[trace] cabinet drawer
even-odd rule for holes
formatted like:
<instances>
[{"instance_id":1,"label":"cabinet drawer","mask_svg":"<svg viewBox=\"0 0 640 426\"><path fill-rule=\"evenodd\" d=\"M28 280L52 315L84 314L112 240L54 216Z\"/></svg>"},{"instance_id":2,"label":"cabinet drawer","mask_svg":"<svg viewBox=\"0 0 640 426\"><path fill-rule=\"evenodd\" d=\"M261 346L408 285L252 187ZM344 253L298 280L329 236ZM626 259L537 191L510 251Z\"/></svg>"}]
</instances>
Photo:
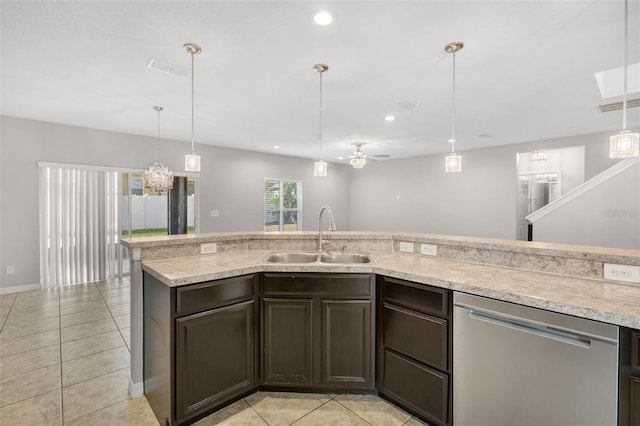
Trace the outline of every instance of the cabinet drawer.
<instances>
[{"instance_id":1,"label":"cabinet drawer","mask_svg":"<svg viewBox=\"0 0 640 426\"><path fill-rule=\"evenodd\" d=\"M447 424L449 376L388 350L384 350L384 365L385 369L383 387L383 392L401 404L422 414L427 418L435 420L441 424Z\"/></svg>"},{"instance_id":2,"label":"cabinet drawer","mask_svg":"<svg viewBox=\"0 0 640 426\"><path fill-rule=\"evenodd\" d=\"M333 299L344 297L353 298L370 298L372 295L372 280L371 275L367 274L269 274L264 274L263 283L263 293L265 297L296 296L302 296L307 297L318 296L320 297L329 296Z\"/></svg>"},{"instance_id":3,"label":"cabinet drawer","mask_svg":"<svg viewBox=\"0 0 640 426\"><path fill-rule=\"evenodd\" d=\"M430 287L416 283L412 283L387 277L383 277L383 290L384 300L392 303L419 311L439 316L449 316L448 290L441 289Z\"/></svg>"},{"instance_id":4,"label":"cabinet drawer","mask_svg":"<svg viewBox=\"0 0 640 426\"><path fill-rule=\"evenodd\" d=\"M631 368L636 370L640 370L640 333L634 331L631 335Z\"/></svg>"},{"instance_id":5,"label":"cabinet drawer","mask_svg":"<svg viewBox=\"0 0 640 426\"><path fill-rule=\"evenodd\" d=\"M206 310L239 302L250 299L254 297L255 275L247 275L238 277L207 282L199 284L180 287L177 288L176 297L176 310L177 314L184 314Z\"/></svg>"},{"instance_id":6,"label":"cabinet drawer","mask_svg":"<svg viewBox=\"0 0 640 426\"><path fill-rule=\"evenodd\" d=\"M448 370L447 355L447 331L448 325L446 320L415 312L399 307L383 303L383 325L384 345L410 357L442 370Z\"/></svg>"}]
</instances>

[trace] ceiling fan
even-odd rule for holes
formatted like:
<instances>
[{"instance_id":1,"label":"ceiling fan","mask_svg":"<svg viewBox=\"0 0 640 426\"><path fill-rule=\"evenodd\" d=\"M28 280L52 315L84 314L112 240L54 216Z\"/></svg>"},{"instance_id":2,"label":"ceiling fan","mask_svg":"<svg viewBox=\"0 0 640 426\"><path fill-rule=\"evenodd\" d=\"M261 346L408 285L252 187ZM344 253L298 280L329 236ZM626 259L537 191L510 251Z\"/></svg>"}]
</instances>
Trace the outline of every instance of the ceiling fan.
<instances>
[{"instance_id":1,"label":"ceiling fan","mask_svg":"<svg viewBox=\"0 0 640 426\"><path fill-rule=\"evenodd\" d=\"M358 169L363 168L367 161L378 161L377 158L389 158L389 154L381 154L370 156L361 151L361 147L365 145L365 144L361 142L357 142L352 144L357 148L353 151L353 155L348 156L350 163L354 169Z\"/></svg>"}]
</instances>

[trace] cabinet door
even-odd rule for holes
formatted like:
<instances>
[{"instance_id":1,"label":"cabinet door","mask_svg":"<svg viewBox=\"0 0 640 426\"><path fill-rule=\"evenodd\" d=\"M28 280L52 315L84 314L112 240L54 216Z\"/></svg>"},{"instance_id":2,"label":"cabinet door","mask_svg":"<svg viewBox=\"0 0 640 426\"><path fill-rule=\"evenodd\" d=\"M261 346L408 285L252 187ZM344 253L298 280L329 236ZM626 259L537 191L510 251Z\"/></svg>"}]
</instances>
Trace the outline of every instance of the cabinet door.
<instances>
[{"instance_id":1,"label":"cabinet door","mask_svg":"<svg viewBox=\"0 0 640 426\"><path fill-rule=\"evenodd\" d=\"M265 385L311 385L313 380L312 361L313 331L312 327L313 307L312 299L263 298L263 326L264 334L263 381Z\"/></svg>"},{"instance_id":2,"label":"cabinet door","mask_svg":"<svg viewBox=\"0 0 640 426\"><path fill-rule=\"evenodd\" d=\"M373 349L373 335L372 302L368 300L322 300L322 311L321 368L322 385L330 387L356 387L360 389L374 388L372 353Z\"/></svg>"},{"instance_id":3,"label":"cabinet door","mask_svg":"<svg viewBox=\"0 0 640 426\"><path fill-rule=\"evenodd\" d=\"M256 340L254 317L254 301L249 301L176 319L176 417L179 422L208 410L256 386L255 362L256 356L255 350Z\"/></svg>"}]
</instances>

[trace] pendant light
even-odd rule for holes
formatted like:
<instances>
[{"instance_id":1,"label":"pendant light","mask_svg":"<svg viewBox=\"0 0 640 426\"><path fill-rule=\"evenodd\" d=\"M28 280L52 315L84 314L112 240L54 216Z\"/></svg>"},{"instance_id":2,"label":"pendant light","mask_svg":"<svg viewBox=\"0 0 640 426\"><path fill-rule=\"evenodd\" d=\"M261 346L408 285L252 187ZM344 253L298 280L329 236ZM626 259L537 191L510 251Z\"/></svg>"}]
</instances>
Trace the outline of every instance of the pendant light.
<instances>
[{"instance_id":1,"label":"pendant light","mask_svg":"<svg viewBox=\"0 0 640 426\"><path fill-rule=\"evenodd\" d=\"M145 172L145 187L155 192L165 192L173 187L173 174L166 165L160 162L156 161ZM157 113L157 143L159 146L160 140L160 112L163 111L163 107L159 106L153 106L153 108Z\"/></svg>"},{"instance_id":2,"label":"pendant light","mask_svg":"<svg viewBox=\"0 0 640 426\"><path fill-rule=\"evenodd\" d=\"M625 0L625 27L624 25L625 34L624 80L623 99L623 119L622 130L618 133L610 137L609 158L623 158L636 157L640 155L640 134L634 132L630 132L626 127L627 93L627 79L628 57L628 0Z\"/></svg>"},{"instance_id":3,"label":"pendant light","mask_svg":"<svg viewBox=\"0 0 640 426\"><path fill-rule=\"evenodd\" d=\"M444 50L448 53L452 53L453 61L452 107L452 137L448 141L451 145L451 152L445 159L445 173L461 172L462 168L461 164L462 162L462 157L455 153L455 141L456 143L455 134L455 54L465 46L460 40L455 42L452 42L446 45Z\"/></svg>"},{"instance_id":4,"label":"pendant light","mask_svg":"<svg viewBox=\"0 0 640 426\"><path fill-rule=\"evenodd\" d=\"M324 64L316 64L313 68L315 72L319 73L320 80L319 101L319 133L320 155L320 159L314 163L314 176L319 177L326 177L328 169L327 164L323 159L322 136L322 123L323 125L322 117L322 77L324 72L328 71L329 67Z\"/></svg>"},{"instance_id":5,"label":"pendant light","mask_svg":"<svg viewBox=\"0 0 640 426\"><path fill-rule=\"evenodd\" d=\"M547 161L548 159L548 152L542 149L537 149L532 151L529 154L529 158L531 162L536 162Z\"/></svg>"},{"instance_id":6,"label":"pendant light","mask_svg":"<svg viewBox=\"0 0 640 426\"><path fill-rule=\"evenodd\" d=\"M200 172L201 166L200 156L195 153L194 128L194 56L202 51L201 47L193 43L185 43L183 46L187 52L191 54L191 153L185 155L185 170L191 172Z\"/></svg>"}]
</instances>

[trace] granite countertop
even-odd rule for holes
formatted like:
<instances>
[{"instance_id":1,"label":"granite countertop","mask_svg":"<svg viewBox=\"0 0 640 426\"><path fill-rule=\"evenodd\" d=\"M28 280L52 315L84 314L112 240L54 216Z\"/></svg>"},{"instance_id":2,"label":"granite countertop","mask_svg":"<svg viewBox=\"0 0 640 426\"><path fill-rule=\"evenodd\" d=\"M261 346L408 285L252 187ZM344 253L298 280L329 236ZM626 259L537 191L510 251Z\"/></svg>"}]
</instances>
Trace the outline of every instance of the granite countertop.
<instances>
[{"instance_id":1,"label":"granite countertop","mask_svg":"<svg viewBox=\"0 0 640 426\"><path fill-rule=\"evenodd\" d=\"M627 284L595 279L583 278L447 259L394 252L370 252L373 262L369 264L326 264L317 262L301 264L268 263L266 259L272 251L268 250L247 250L169 259L145 261L142 266L144 270L171 287L259 272L321 272L374 273L477 295L632 328L640 329L640 285Z\"/></svg>"}]
</instances>

